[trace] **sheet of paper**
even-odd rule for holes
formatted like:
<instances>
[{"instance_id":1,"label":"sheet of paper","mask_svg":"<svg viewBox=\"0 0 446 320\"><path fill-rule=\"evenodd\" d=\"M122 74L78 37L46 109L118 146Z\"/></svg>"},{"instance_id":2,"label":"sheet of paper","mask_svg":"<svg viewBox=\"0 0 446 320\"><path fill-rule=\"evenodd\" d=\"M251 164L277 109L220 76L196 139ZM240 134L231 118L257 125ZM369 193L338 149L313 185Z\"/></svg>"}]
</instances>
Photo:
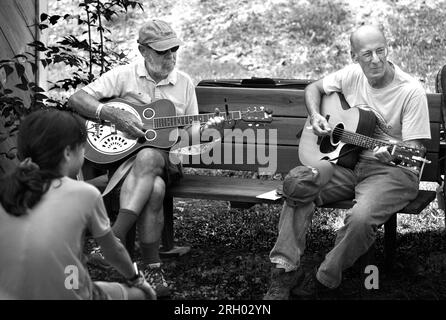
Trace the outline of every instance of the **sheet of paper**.
<instances>
[{"instance_id":1,"label":"sheet of paper","mask_svg":"<svg viewBox=\"0 0 446 320\"><path fill-rule=\"evenodd\" d=\"M261 194L255 197L258 198L273 200L277 200L281 198L283 196L277 195L275 188L274 190Z\"/></svg>"}]
</instances>

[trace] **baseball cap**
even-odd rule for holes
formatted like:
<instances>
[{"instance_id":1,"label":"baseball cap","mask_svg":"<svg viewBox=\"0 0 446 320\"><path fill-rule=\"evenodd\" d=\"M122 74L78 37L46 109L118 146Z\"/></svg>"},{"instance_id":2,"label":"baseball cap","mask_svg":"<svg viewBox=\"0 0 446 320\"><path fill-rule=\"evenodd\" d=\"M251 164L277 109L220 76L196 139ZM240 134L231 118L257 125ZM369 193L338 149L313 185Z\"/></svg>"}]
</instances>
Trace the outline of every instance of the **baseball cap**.
<instances>
[{"instance_id":1,"label":"baseball cap","mask_svg":"<svg viewBox=\"0 0 446 320\"><path fill-rule=\"evenodd\" d=\"M176 34L172 28L165 21L159 20L151 20L143 25L140 29L139 33L139 37L137 41L140 44L149 46L155 50L159 51L163 51L178 46L183 45L183 42L177 38Z\"/></svg>"},{"instance_id":2,"label":"baseball cap","mask_svg":"<svg viewBox=\"0 0 446 320\"><path fill-rule=\"evenodd\" d=\"M318 171L314 168L307 166L299 166L292 169L286 176L283 182L283 194L286 200L289 205L294 206L305 204L313 201L315 197L319 191L320 184L318 180Z\"/></svg>"}]
</instances>

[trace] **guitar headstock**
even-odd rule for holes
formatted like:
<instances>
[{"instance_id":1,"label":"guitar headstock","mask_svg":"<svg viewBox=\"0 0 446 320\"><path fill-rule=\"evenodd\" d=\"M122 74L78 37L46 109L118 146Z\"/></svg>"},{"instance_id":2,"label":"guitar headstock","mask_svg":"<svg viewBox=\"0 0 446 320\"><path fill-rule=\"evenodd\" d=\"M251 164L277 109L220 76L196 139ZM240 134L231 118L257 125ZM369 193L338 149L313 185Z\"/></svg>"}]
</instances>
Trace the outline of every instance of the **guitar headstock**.
<instances>
[{"instance_id":1,"label":"guitar headstock","mask_svg":"<svg viewBox=\"0 0 446 320\"><path fill-rule=\"evenodd\" d=\"M241 111L241 120L248 122L268 123L272 122L273 118L272 117L272 111L268 110L267 110L262 106L258 107L251 107L249 108L245 111Z\"/></svg>"},{"instance_id":2,"label":"guitar headstock","mask_svg":"<svg viewBox=\"0 0 446 320\"><path fill-rule=\"evenodd\" d=\"M430 161L425 158L425 149L415 147L411 146L401 143L395 144L389 147L389 152L394 158L393 162L398 166L411 167L415 167L420 168L426 163L430 163Z\"/></svg>"}]
</instances>

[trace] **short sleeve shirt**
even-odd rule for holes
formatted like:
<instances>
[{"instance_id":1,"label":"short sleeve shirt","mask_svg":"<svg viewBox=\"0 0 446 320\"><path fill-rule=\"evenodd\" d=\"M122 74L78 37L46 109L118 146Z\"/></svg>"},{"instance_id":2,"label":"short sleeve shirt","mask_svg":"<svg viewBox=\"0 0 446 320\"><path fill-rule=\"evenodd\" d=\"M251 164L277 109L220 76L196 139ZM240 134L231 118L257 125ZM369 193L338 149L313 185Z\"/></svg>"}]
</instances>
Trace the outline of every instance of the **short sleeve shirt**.
<instances>
[{"instance_id":1,"label":"short sleeve shirt","mask_svg":"<svg viewBox=\"0 0 446 320\"><path fill-rule=\"evenodd\" d=\"M185 73L179 70L175 69L169 74L167 78L156 84L154 80L150 77L144 63L144 59L140 58L130 64L119 66L105 73L101 77L81 89L99 100L106 98L114 98L119 97L133 103L142 104L147 104L160 99L169 99L175 104L177 115L193 115L198 114L198 107L194 84L189 76Z\"/></svg>"},{"instance_id":2,"label":"short sleeve shirt","mask_svg":"<svg viewBox=\"0 0 446 320\"><path fill-rule=\"evenodd\" d=\"M377 124L373 138L388 140L404 141L416 139L431 139L430 130L427 97L424 90L419 82L392 63L395 69L395 73L393 81L384 88L378 89L371 87L359 64L350 65L340 70L329 75L323 79L323 87L326 94L334 92L342 92L351 108L356 107L372 110L376 116ZM365 151L363 156L370 156L371 152Z\"/></svg>"},{"instance_id":3,"label":"short sleeve shirt","mask_svg":"<svg viewBox=\"0 0 446 320\"><path fill-rule=\"evenodd\" d=\"M25 215L20 217L10 216L0 204L0 287L10 296L17 299L91 299L92 282L85 266L83 253L84 237L87 229L94 238L103 236L111 231L110 222L100 193L94 186L65 177L53 181L51 187L43 196L40 202Z\"/></svg>"}]
</instances>

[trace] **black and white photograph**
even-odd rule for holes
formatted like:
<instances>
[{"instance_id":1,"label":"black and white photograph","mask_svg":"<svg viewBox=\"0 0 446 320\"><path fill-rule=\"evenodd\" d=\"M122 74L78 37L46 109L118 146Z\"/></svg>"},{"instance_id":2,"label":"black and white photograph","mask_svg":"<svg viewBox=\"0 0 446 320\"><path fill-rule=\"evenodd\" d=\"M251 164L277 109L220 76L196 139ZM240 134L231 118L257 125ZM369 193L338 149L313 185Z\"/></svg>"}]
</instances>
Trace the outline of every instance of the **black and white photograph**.
<instances>
[{"instance_id":1,"label":"black and white photograph","mask_svg":"<svg viewBox=\"0 0 446 320\"><path fill-rule=\"evenodd\" d=\"M336 305L393 302L438 302L446 299L446 225L445 202L446 126L446 0L225 0L0 0L0 300L155 300L137 306L154 310L167 319L231 318L271 318L307 305L313 310Z\"/></svg>"}]
</instances>

